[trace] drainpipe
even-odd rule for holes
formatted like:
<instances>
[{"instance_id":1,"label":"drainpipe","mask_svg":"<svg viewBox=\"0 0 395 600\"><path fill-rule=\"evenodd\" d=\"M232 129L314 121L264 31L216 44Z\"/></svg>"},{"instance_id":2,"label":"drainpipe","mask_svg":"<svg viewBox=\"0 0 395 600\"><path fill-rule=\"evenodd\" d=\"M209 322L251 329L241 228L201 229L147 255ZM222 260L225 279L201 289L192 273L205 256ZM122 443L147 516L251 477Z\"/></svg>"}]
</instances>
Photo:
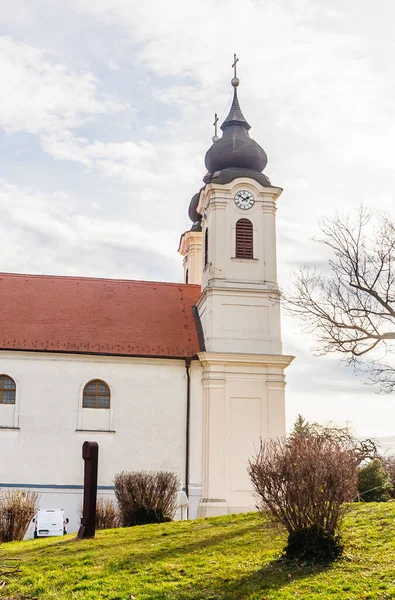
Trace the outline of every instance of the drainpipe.
<instances>
[{"instance_id":1,"label":"drainpipe","mask_svg":"<svg viewBox=\"0 0 395 600\"><path fill-rule=\"evenodd\" d=\"M185 457L185 492L189 499L189 480L190 458L190 374L191 358L185 358L185 365L187 380L187 386L186 409L186 429L185 450L186 448Z\"/></svg>"}]
</instances>

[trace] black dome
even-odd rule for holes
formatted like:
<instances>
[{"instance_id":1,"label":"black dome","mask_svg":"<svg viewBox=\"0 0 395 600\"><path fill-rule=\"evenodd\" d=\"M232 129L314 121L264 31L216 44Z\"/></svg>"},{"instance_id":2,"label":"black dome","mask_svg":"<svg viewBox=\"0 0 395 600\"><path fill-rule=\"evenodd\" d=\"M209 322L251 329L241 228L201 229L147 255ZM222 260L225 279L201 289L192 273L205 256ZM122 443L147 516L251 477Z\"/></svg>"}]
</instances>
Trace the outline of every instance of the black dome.
<instances>
[{"instance_id":1,"label":"black dome","mask_svg":"<svg viewBox=\"0 0 395 600\"><path fill-rule=\"evenodd\" d=\"M213 144L206 154L205 159L205 164L210 173L214 173L223 169L232 167L250 169L255 171L262 172L266 166L267 162L267 156L265 152L255 141L250 138L246 129L236 125L226 128L221 139L217 142Z\"/></svg>"},{"instance_id":2,"label":"black dome","mask_svg":"<svg viewBox=\"0 0 395 600\"><path fill-rule=\"evenodd\" d=\"M223 136L213 144L206 154L205 159L205 164L208 171L212 174L223 169L230 168L250 169L255 171L262 172L266 166L267 162L267 156L265 152L254 140L249 137L248 131L250 127L242 112L238 100L237 91L235 87L232 105L228 115L221 127L223 131Z\"/></svg>"},{"instance_id":3,"label":"black dome","mask_svg":"<svg viewBox=\"0 0 395 600\"><path fill-rule=\"evenodd\" d=\"M189 206L188 213L190 220L194 223L202 218L202 214L201 216L196 210L199 202L200 192L200 191L194 195L191 200Z\"/></svg>"}]
</instances>

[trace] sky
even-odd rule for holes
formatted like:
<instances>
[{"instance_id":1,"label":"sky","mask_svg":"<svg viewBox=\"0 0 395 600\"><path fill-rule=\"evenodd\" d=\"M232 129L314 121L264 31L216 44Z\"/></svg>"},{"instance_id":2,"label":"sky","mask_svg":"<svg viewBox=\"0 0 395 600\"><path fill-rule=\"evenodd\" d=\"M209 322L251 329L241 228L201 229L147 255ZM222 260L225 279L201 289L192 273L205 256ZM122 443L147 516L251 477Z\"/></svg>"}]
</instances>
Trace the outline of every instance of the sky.
<instances>
[{"instance_id":1,"label":"sky","mask_svg":"<svg viewBox=\"0 0 395 600\"><path fill-rule=\"evenodd\" d=\"M395 6L392 1L317 0L165 0L33 0L1 0L0 57L1 88L0 101L0 271L171 281L182 281L182 260L177 251L180 234L191 226L187 213L190 198L200 189L205 171L203 158L212 141L214 112L224 120L232 99L231 79L233 54L238 53L239 98L243 112L251 126L250 134L265 150L270 158L265 171L274 185L284 188L277 211L279 282L284 291L290 288L293 271L306 264L325 270L329 254L314 239L320 237L319 221L338 212L354 213L361 202L374 209L392 211L395 190L395 83L393 71ZM290 428L298 413L310 420L351 424L359 435L377 436L395 448L395 397L378 395L335 356L314 357L311 340L294 320L283 315L283 351L296 357L287 371L287 424Z\"/></svg>"}]
</instances>

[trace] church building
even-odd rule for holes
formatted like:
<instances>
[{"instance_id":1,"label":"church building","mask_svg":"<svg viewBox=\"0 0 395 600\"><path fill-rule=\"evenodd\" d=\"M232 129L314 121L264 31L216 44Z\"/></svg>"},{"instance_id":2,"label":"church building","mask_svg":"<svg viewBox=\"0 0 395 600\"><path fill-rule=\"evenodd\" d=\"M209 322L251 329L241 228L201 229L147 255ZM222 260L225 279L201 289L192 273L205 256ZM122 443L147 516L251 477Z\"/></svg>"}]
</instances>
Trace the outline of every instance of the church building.
<instances>
[{"instance_id":1,"label":"church building","mask_svg":"<svg viewBox=\"0 0 395 600\"><path fill-rule=\"evenodd\" d=\"M170 470L176 472L190 500L189 517L194 518L251 510L256 505L246 466L259 447L260 439L282 437L285 433L284 371L294 357L282 355L279 294L276 265L276 203L283 189L273 185L263 172L267 163L266 153L249 135L250 127L240 108L237 91L240 82L234 72L232 106L204 159L207 170L201 189L193 196L188 209L193 227L181 235L178 251L183 256L184 283L176 283L43 275L0 274L0 447L1 451L0 488L39 491L41 508L64 508L70 520L70 532L78 529L83 477L82 445L85 440L99 442L99 495L113 495L113 478L121 470Z\"/></svg>"}]
</instances>

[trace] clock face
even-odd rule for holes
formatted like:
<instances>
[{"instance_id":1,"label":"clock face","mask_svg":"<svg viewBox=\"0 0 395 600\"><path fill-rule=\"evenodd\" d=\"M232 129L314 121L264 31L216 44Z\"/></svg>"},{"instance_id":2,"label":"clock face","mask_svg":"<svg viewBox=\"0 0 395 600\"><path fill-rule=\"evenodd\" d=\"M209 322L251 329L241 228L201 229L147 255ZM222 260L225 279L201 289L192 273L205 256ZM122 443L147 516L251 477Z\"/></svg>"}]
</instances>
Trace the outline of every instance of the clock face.
<instances>
[{"instance_id":1,"label":"clock face","mask_svg":"<svg viewBox=\"0 0 395 600\"><path fill-rule=\"evenodd\" d=\"M234 199L235 203L240 209L244 209L245 210L249 209L253 206L255 201L253 196L250 191L244 190L239 190L235 195Z\"/></svg>"}]
</instances>

